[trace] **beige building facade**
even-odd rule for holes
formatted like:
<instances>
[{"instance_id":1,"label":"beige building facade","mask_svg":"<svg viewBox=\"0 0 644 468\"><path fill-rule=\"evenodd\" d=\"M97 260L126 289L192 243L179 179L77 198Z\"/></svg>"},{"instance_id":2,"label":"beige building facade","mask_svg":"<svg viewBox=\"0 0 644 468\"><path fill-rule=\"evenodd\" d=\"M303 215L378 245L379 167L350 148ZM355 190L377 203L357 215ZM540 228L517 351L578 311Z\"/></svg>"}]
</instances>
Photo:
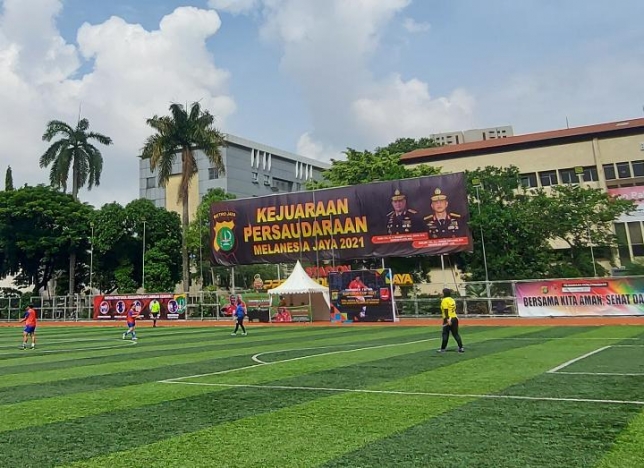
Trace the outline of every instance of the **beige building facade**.
<instances>
[{"instance_id":1,"label":"beige building facade","mask_svg":"<svg viewBox=\"0 0 644 468\"><path fill-rule=\"evenodd\" d=\"M614 195L634 200L638 206L638 210L617 220L615 226L619 247L619 263L623 264L644 257L644 118L509 137L504 138L417 150L403 155L401 161L406 165L417 165L423 163L441 167L443 173L471 170L488 166L502 167L517 166L521 173L521 182L526 188L549 187L559 184L580 183L586 186L603 189ZM578 168L582 168L584 174L578 175Z\"/></svg>"}]
</instances>

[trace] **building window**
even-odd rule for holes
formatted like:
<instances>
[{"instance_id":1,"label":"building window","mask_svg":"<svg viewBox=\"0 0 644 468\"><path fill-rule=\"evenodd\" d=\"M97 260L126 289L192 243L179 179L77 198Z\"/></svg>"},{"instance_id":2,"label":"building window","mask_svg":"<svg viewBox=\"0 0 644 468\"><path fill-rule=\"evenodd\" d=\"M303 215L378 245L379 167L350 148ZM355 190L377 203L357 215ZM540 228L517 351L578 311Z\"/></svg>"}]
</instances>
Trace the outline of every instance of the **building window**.
<instances>
[{"instance_id":1,"label":"building window","mask_svg":"<svg viewBox=\"0 0 644 468\"><path fill-rule=\"evenodd\" d=\"M632 177L631 173L630 164L629 162L621 162L616 164L617 168L618 177L621 178L630 178Z\"/></svg>"},{"instance_id":2,"label":"building window","mask_svg":"<svg viewBox=\"0 0 644 468\"><path fill-rule=\"evenodd\" d=\"M596 181L594 182L599 181L597 168L594 166L583 167L583 181L585 182Z\"/></svg>"},{"instance_id":3,"label":"building window","mask_svg":"<svg viewBox=\"0 0 644 468\"><path fill-rule=\"evenodd\" d=\"M628 229L630 236L630 241L633 254L633 257L644 257L644 240L641 228L641 224L638 220L637 222L628 222Z\"/></svg>"},{"instance_id":4,"label":"building window","mask_svg":"<svg viewBox=\"0 0 644 468\"><path fill-rule=\"evenodd\" d=\"M605 179L608 180L612 180L616 179L616 175L615 168L613 164L606 164L604 165L603 166Z\"/></svg>"},{"instance_id":5,"label":"building window","mask_svg":"<svg viewBox=\"0 0 644 468\"><path fill-rule=\"evenodd\" d=\"M268 175L264 175L264 185L271 185L270 178L270 176Z\"/></svg>"},{"instance_id":6,"label":"building window","mask_svg":"<svg viewBox=\"0 0 644 468\"><path fill-rule=\"evenodd\" d=\"M254 183L258 183L258 174L257 172L253 172L252 175L252 182Z\"/></svg>"},{"instance_id":7,"label":"building window","mask_svg":"<svg viewBox=\"0 0 644 468\"><path fill-rule=\"evenodd\" d=\"M527 188L531 188L538 187L537 178L536 173L530 173L528 174L521 174L520 177L521 185Z\"/></svg>"},{"instance_id":8,"label":"building window","mask_svg":"<svg viewBox=\"0 0 644 468\"><path fill-rule=\"evenodd\" d=\"M626 224L622 223L615 223L615 228L617 240L619 257L622 264L626 264L630 262L631 258L626 231Z\"/></svg>"},{"instance_id":9,"label":"building window","mask_svg":"<svg viewBox=\"0 0 644 468\"><path fill-rule=\"evenodd\" d=\"M273 180L273 187L282 192L290 192L292 191L293 183L289 181L280 179L274 177Z\"/></svg>"},{"instance_id":10,"label":"building window","mask_svg":"<svg viewBox=\"0 0 644 468\"><path fill-rule=\"evenodd\" d=\"M210 167L212 168L208 168L208 176L209 180L211 180L218 179L219 177L218 169L216 168Z\"/></svg>"},{"instance_id":11,"label":"building window","mask_svg":"<svg viewBox=\"0 0 644 468\"><path fill-rule=\"evenodd\" d=\"M575 184L579 183L579 179L576 173L574 168L570 168L566 169L559 169L559 176L562 184Z\"/></svg>"},{"instance_id":12,"label":"building window","mask_svg":"<svg viewBox=\"0 0 644 468\"><path fill-rule=\"evenodd\" d=\"M632 164L633 176L637 177L641 177L644 176L644 160L639 160L637 161L633 161Z\"/></svg>"},{"instance_id":13,"label":"building window","mask_svg":"<svg viewBox=\"0 0 644 468\"><path fill-rule=\"evenodd\" d=\"M294 186L294 190L296 191L300 191L301 189L301 184L299 183L295 183Z\"/></svg>"},{"instance_id":14,"label":"building window","mask_svg":"<svg viewBox=\"0 0 644 468\"><path fill-rule=\"evenodd\" d=\"M545 187L547 186L556 185L558 183L556 171L545 171L543 172L539 172L539 176L541 185Z\"/></svg>"},{"instance_id":15,"label":"building window","mask_svg":"<svg viewBox=\"0 0 644 468\"><path fill-rule=\"evenodd\" d=\"M146 189L151 189L156 187L156 178L154 177L147 177L146 180Z\"/></svg>"}]
</instances>

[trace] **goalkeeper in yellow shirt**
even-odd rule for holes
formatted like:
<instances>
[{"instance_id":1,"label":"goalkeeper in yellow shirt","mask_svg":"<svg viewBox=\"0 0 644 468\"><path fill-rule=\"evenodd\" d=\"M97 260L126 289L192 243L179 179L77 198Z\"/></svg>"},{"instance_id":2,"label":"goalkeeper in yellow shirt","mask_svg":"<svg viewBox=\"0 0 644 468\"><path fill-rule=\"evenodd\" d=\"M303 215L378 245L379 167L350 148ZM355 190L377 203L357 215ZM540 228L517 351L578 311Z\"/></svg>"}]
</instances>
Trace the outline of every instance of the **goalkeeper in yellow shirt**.
<instances>
[{"instance_id":1,"label":"goalkeeper in yellow shirt","mask_svg":"<svg viewBox=\"0 0 644 468\"><path fill-rule=\"evenodd\" d=\"M455 300L451 297L452 292L448 287L442 290L441 311L443 321L442 330L442 342L440 350L437 352L444 353L448 343L450 332L458 344L458 353L463 353L464 351L462 340L459 334L459 321L456 312L456 305Z\"/></svg>"}]
</instances>

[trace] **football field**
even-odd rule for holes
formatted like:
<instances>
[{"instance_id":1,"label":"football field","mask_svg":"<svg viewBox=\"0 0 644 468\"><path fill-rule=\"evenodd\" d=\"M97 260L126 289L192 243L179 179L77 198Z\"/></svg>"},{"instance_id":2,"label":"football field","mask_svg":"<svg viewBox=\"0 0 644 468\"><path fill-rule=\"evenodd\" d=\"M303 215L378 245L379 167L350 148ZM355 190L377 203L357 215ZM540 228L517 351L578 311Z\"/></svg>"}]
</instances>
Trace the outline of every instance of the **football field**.
<instances>
[{"instance_id":1,"label":"football field","mask_svg":"<svg viewBox=\"0 0 644 468\"><path fill-rule=\"evenodd\" d=\"M574 327L462 327L466 353L456 354L452 340L449 353L439 354L440 327L371 326L299 327L250 327L248 336L230 336L231 328L179 327L140 328L138 343L121 339L122 327L46 327L38 328L38 349L20 350L21 327L0 328L0 467L381 467L644 467L644 326Z\"/></svg>"}]
</instances>

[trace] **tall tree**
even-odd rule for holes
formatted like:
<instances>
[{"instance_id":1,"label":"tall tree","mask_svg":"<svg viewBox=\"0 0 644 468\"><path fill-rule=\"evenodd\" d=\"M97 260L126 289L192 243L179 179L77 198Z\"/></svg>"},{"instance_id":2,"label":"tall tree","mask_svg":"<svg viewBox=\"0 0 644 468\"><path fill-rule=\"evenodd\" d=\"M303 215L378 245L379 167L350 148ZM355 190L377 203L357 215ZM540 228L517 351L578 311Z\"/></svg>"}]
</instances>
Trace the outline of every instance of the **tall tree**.
<instances>
[{"instance_id":1,"label":"tall tree","mask_svg":"<svg viewBox=\"0 0 644 468\"><path fill-rule=\"evenodd\" d=\"M113 144L111 138L102 134L89 131L89 121L84 118L79 120L75 128L64 122L57 120L53 120L48 123L45 132L42 137L43 141L51 142L54 138L59 137L46 151L40 158L40 168L51 166L50 173L50 182L53 187L61 188L66 192L71 167L72 187L71 193L74 200L78 200L78 190L87 183L89 189L100 184L100 178L103 166L103 159L100 151L91 143L92 139L103 145ZM73 249L70 253L69 268L69 294L72 295L75 291L75 273L76 255Z\"/></svg>"},{"instance_id":2,"label":"tall tree","mask_svg":"<svg viewBox=\"0 0 644 468\"><path fill-rule=\"evenodd\" d=\"M102 292L118 292L135 291L143 285L143 249L145 240L145 290L150 291L158 291L173 292L175 284L181 280L181 258L179 253L181 244L181 226L179 216L162 208L155 207L151 201L144 199L131 201L125 208L116 203L106 204L94 213L92 220L94 227L94 260L93 265L94 283ZM143 221L145 221L145 239L143 239Z\"/></svg>"},{"instance_id":3,"label":"tall tree","mask_svg":"<svg viewBox=\"0 0 644 468\"><path fill-rule=\"evenodd\" d=\"M194 102L188 110L179 104L171 104L169 110L170 116L157 116L147 119L147 123L156 133L148 137L142 150L141 158L150 160L151 171L158 170L158 178L160 186L165 187L172 174L172 167L176 158L180 156L181 164L181 180L177 196L182 205L182 281L184 292L189 289L189 257L187 243L187 233L189 222L189 187L193 177L198 171L195 155L197 150L202 151L208 158L212 166L221 173L225 173L225 169L220 150L225 144L224 136L214 126L214 117L208 110L202 110L199 102Z\"/></svg>"},{"instance_id":4,"label":"tall tree","mask_svg":"<svg viewBox=\"0 0 644 468\"><path fill-rule=\"evenodd\" d=\"M322 181L312 181L307 184L307 188L312 189L361 184L376 181L396 180L427 175L439 174L440 170L427 165L421 165L411 168L404 166L400 163L400 153L392 153L386 149L380 149L374 152L366 151L359 151L349 148L344 152L347 160L333 160L331 167L322 173Z\"/></svg>"},{"instance_id":5,"label":"tall tree","mask_svg":"<svg viewBox=\"0 0 644 468\"><path fill-rule=\"evenodd\" d=\"M8 166L5 176L5 191L13 191L14 189L13 179L11 166Z\"/></svg>"},{"instance_id":6,"label":"tall tree","mask_svg":"<svg viewBox=\"0 0 644 468\"><path fill-rule=\"evenodd\" d=\"M34 285L35 294L56 276L57 272L65 269L71 251L85 252L89 250L90 228L89 221L93 209L89 205L80 203L68 195L44 186L31 187L26 186L13 191L0 192L0 277L7 275L17 275L14 282L22 286Z\"/></svg>"},{"instance_id":7,"label":"tall tree","mask_svg":"<svg viewBox=\"0 0 644 468\"><path fill-rule=\"evenodd\" d=\"M381 148L377 148L376 151L385 150L391 153L401 153L399 154L410 152L417 149L429 148L441 146L431 138L427 137L423 137L418 139L410 138L400 138L386 146Z\"/></svg>"}]
</instances>

